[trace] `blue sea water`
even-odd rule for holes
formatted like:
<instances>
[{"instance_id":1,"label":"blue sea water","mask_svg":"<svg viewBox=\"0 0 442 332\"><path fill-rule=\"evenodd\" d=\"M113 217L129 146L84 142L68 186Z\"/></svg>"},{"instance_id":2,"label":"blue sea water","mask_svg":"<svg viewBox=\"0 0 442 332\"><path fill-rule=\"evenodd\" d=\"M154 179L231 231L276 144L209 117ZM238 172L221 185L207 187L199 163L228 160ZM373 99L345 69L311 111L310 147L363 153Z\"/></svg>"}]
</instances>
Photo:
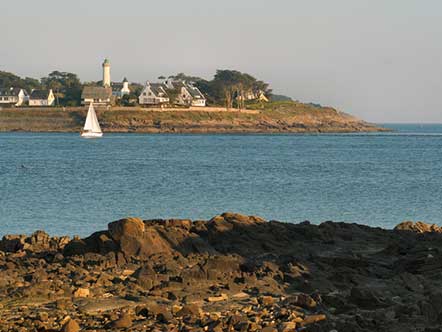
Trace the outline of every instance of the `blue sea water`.
<instances>
[{"instance_id":1,"label":"blue sea water","mask_svg":"<svg viewBox=\"0 0 442 332\"><path fill-rule=\"evenodd\" d=\"M87 235L97 230L105 229L108 222L127 216L138 216L144 218L179 218L207 219L217 214L228 211L259 215L267 219L295 222L307 220L316 223L328 220L354 222L390 228L405 220L419 220L442 224L442 125L401 125L387 124L396 131L392 133L298 135L170 135L106 134L102 139L92 140L81 139L78 134L36 133L0 133L0 235L12 233L30 233L38 229L43 229L53 235Z\"/></svg>"}]
</instances>

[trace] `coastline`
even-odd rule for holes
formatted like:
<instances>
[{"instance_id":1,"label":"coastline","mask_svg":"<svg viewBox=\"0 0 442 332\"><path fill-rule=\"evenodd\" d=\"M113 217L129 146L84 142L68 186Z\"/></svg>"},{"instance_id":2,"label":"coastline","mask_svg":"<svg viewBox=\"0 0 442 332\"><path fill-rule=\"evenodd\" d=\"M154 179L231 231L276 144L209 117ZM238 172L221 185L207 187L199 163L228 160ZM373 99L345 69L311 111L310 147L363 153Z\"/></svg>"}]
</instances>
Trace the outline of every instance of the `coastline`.
<instances>
[{"instance_id":1,"label":"coastline","mask_svg":"<svg viewBox=\"0 0 442 332\"><path fill-rule=\"evenodd\" d=\"M441 280L438 276L442 265L438 254L442 248L442 228L422 223L405 222L390 230L355 224L327 222L315 226L307 222L291 224L232 213L225 213L209 220L167 219L142 220L137 218L128 218L109 223L107 230L99 231L85 238L51 237L39 230L30 236L5 236L0 242L0 320L2 329L35 328L42 330L78 331L80 327L84 329L125 329L130 332L144 328L170 330L175 327L213 331L286 331L360 331L384 330L393 331L422 331L440 323Z\"/></svg>"},{"instance_id":2,"label":"coastline","mask_svg":"<svg viewBox=\"0 0 442 332\"><path fill-rule=\"evenodd\" d=\"M365 122L349 115L330 108L322 108L308 107L303 104L299 106L293 105L288 109L244 110L240 111L234 110L227 111L221 108L187 109L159 109L129 108L114 107L108 110L98 109L97 113L103 132L128 133L191 133L206 134L229 133L327 133L380 132L386 132L391 130ZM25 108L23 109L6 109L0 110L0 132L80 132L87 112L85 108Z\"/></svg>"}]
</instances>

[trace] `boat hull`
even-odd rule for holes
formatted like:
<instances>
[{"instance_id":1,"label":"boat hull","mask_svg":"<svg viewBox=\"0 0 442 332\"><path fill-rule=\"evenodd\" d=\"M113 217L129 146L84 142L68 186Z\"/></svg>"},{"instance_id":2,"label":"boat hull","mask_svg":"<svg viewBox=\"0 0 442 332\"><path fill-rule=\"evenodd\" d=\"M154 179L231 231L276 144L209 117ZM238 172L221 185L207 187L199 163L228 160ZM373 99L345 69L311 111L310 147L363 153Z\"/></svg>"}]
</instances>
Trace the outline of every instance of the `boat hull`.
<instances>
[{"instance_id":1,"label":"boat hull","mask_svg":"<svg viewBox=\"0 0 442 332\"><path fill-rule=\"evenodd\" d=\"M103 133L86 132L82 132L84 133L81 133L81 137L86 138L99 138L103 136Z\"/></svg>"}]
</instances>

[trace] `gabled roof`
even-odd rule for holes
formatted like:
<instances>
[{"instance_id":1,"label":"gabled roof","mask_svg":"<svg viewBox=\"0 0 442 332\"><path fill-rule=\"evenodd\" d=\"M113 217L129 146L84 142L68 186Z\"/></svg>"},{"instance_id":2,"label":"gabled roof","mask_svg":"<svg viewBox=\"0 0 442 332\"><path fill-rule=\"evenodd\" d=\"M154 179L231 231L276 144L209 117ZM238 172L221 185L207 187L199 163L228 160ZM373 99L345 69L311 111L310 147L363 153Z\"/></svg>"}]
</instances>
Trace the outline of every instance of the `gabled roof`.
<instances>
[{"instance_id":1,"label":"gabled roof","mask_svg":"<svg viewBox=\"0 0 442 332\"><path fill-rule=\"evenodd\" d=\"M201 99L205 99L204 95L201 92L198 88L192 85L187 85L187 88L192 97L192 98Z\"/></svg>"},{"instance_id":2,"label":"gabled roof","mask_svg":"<svg viewBox=\"0 0 442 332\"><path fill-rule=\"evenodd\" d=\"M103 100L106 99L110 99L112 95L112 88L108 87L87 86L86 85L83 89L81 97L83 99L99 99Z\"/></svg>"},{"instance_id":3,"label":"gabled roof","mask_svg":"<svg viewBox=\"0 0 442 332\"><path fill-rule=\"evenodd\" d=\"M111 82L111 85L112 91L117 92L121 91L123 89L124 85L124 83L128 83L128 81L125 76L122 82Z\"/></svg>"},{"instance_id":4,"label":"gabled roof","mask_svg":"<svg viewBox=\"0 0 442 332\"><path fill-rule=\"evenodd\" d=\"M163 84L161 83L150 83L149 85L152 92L155 96L160 96L161 94L161 97L168 97L167 93L163 87Z\"/></svg>"},{"instance_id":5,"label":"gabled roof","mask_svg":"<svg viewBox=\"0 0 442 332\"><path fill-rule=\"evenodd\" d=\"M8 88L0 88L0 96L18 96L20 92L22 89L20 88L15 88L12 87ZM26 90L23 89L23 90L26 96L27 94Z\"/></svg>"},{"instance_id":6,"label":"gabled roof","mask_svg":"<svg viewBox=\"0 0 442 332\"><path fill-rule=\"evenodd\" d=\"M180 81L174 81L172 82L174 89L179 89L184 88L188 91L192 98L197 99L205 99L204 95L201 92L198 88L191 84L184 81L178 80Z\"/></svg>"},{"instance_id":7,"label":"gabled roof","mask_svg":"<svg viewBox=\"0 0 442 332\"><path fill-rule=\"evenodd\" d=\"M31 100L40 100L44 99L44 100L48 99L50 92L50 90L38 89L36 89L31 92L30 97Z\"/></svg>"}]
</instances>

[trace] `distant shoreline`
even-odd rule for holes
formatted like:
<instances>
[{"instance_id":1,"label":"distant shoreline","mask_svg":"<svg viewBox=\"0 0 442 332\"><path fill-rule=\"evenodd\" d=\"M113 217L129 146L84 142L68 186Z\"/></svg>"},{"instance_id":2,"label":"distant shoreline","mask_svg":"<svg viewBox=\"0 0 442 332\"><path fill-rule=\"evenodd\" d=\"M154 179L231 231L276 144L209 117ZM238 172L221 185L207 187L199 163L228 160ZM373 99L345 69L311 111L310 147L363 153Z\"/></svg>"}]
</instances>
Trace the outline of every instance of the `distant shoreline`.
<instances>
[{"instance_id":1,"label":"distant shoreline","mask_svg":"<svg viewBox=\"0 0 442 332\"><path fill-rule=\"evenodd\" d=\"M106 133L144 133L237 134L314 133L344 133L367 132L385 132L390 130L358 119L354 117L331 108L306 106L305 104L285 103L269 109L226 110L220 107L211 107L184 109L152 109L137 107L113 107L109 109L96 109L102 130ZM82 129L86 113L86 107L61 108L54 107L52 108L13 108L0 110L0 132L78 132Z\"/></svg>"}]
</instances>

